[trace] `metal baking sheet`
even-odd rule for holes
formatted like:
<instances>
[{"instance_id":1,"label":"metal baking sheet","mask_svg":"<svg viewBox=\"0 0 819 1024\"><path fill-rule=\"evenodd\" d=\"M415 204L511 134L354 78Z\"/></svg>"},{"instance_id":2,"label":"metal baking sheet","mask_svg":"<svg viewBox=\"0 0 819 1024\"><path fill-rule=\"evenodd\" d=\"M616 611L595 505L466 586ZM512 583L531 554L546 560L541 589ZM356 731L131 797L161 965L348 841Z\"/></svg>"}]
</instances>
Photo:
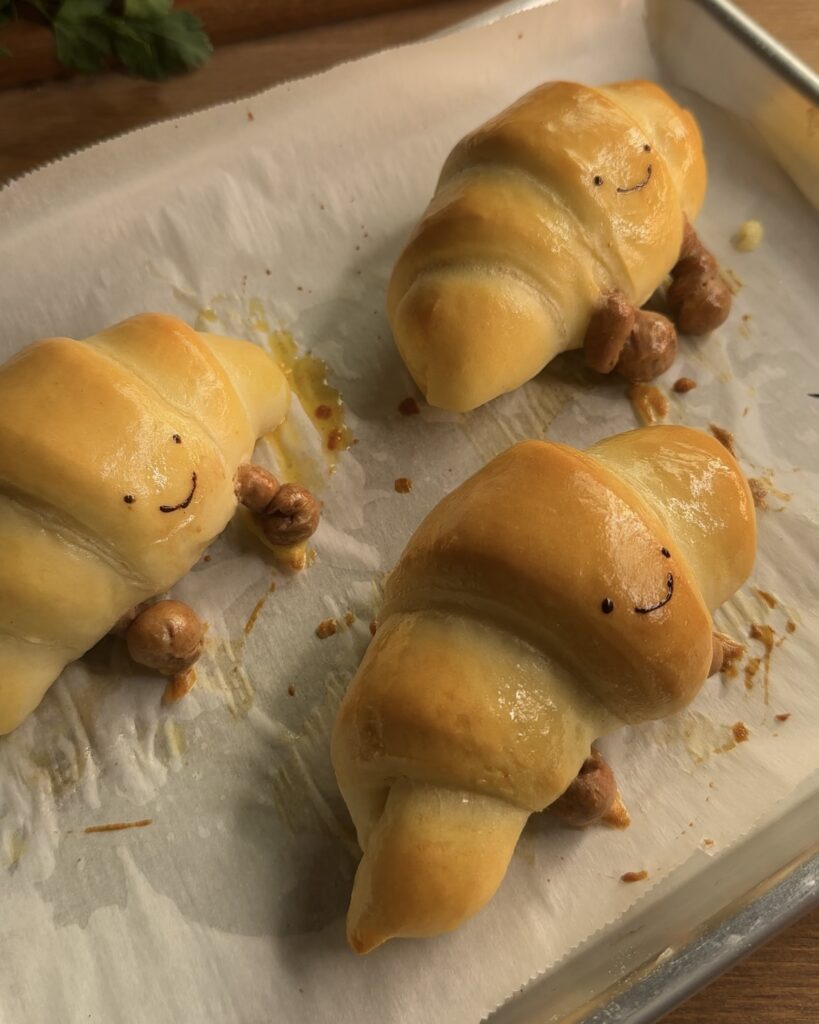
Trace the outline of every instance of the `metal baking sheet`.
<instances>
[{"instance_id":1,"label":"metal baking sheet","mask_svg":"<svg viewBox=\"0 0 819 1024\"><path fill-rule=\"evenodd\" d=\"M800 745L774 740L773 709L733 693L758 738L713 766L721 791L701 811L726 842L713 858L696 845L716 832L684 833L657 793L674 792L680 805L704 781L690 766L674 721L611 738L637 823L628 833L525 836L499 897L471 925L435 942L392 944L361 962L344 948L343 916L354 859L343 851L345 817L327 763L326 731L333 704L367 642L378 574L389 567L420 516L459 477L516 437L549 435L581 445L634 422L620 389L573 389L551 374L463 420L426 409L409 424L395 409L411 387L389 342L382 300L389 266L453 139L543 78L560 75L591 81L658 72L647 48L639 0L565 0L517 19L392 53L105 144L31 176L1 195L5 347L12 349L40 333L83 334L140 308L161 308L273 347L280 325L329 364L361 442L325 481L326 511L310 571L269 593L269 570L229 533L175 592L206 610L214 643L197 689L173 712L157 711L156 683L117 681L104 658L70 668L25 734L40 741L31 777L53 787L47 794L22 778L14 797L30 803L37 834L14 835L15 806L0 822L0 855L14 862L0 882L8 910L0 919L0 944L10 976L0 995L0 1012L29 1021L118 1019L127 1005L138 1019L266 1020L274 1004L282 1019L361 1020L363 1007L379 1021L472 1023L539 971L549 971L503 1011L528 1020L655 1014L680 986L693 987L721 958L698 952L705 925L806 850L816 797L801 790L762 823L752 803L729 806L751 763L761 792L781 747L795 763ZM797 252L804 203L733 119L692 97L708 132L713 187L704 225L723 259L731 254L729 235L770 185L768 245L746 262L748 286L736 304L775 331L776 275L788 252ZM702 348L700 389L677 414L689 421L751 386L742 373L731 381L727 331ZM808 626L777 655L790 689L811 649ZM641 893L619 883L619 871L639 866L654 842L657 885ZM787 291L793 324L811 324L804 257ZM747 340L761 394L784 364L767 361L762 329ZM151 827L88 841L85 825L151 816ZM711 687L692 713L707 730L730 728ZM350 610L356 620L331 643L313 636L316 620ZM759 157L762 179L738 192L731 171L751 151ZM809 694L795 694L790 735L805 737L813 718ZM5 742L2 783L16 778L10 750L26 753L17 737ZM808 464L810 453L794 454L788 417L776 440L790 458ZM397 470L416 479L413 493L397 499L391 483ZM685 946L701 966L664 976ZM790 578L786 595L802 608L813 596ZM754 936L747 929L725 944L727 955ZM784 195L789 205L777 234L776 203ZM736 808L748 838L727 826ZM767 526L794 520L771 512Z\"/></svg>"}]
</instances>

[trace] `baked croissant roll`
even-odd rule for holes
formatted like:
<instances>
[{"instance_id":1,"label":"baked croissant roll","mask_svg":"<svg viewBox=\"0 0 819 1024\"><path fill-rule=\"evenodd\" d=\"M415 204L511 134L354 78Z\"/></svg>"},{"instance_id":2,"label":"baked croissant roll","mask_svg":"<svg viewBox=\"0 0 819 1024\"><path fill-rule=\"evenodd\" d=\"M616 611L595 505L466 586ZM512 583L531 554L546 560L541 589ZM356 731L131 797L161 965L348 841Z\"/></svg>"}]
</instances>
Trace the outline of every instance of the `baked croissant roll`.
<instances>
[{"instance_id":1,"label":"baked croissant roll","mask_svg":"<svg viewBox=\"0 0 819 1024\"><path fill-rule=\"evenodd\" d=\"M734 593L751 571L755 552L755 514L747 483L730 453L709 435L680 426L656 426L620 434L581 452L560 444L527 440L501 454L435 506L415 533L387 582L376 633L341 705L332 737L332 762L364 852L356 874L348 916L348 937L353 950L365 953L391 937L426 937L456 928L489 900L501 881L527 817L556 801L576 777L594 739L620 726L670 715L690 702L709 673L712 657L712 611Z\"/></svg>"},{"instance_id":2,"label":"baked croissant roll","mask_svg":"<svg viewBox=\"0 0 819 1024\"><path fill-rule=\"evenodd\" d=\"M700 134L693 116L652 82L633 81L596 88L561 81L540 86L458 143L444 164L434 197L396 263L389 286L388 313L397 347L416 383L432 406L467 411L529 380L560 352L581 346L592 317L604 298L613 294L636 309L644 303L681 258L686 220L693 221L702 203L707 178ZM731 303L710 255L702 252L700 262L689 260L681 287L708 310L697 320L686 308L686 330L710 330L725 317L728 309L710 309L712 302ZM646 348L647 372L631 365L626 376L643 380L667 368L677 348L672 324L662 319L664 360L656 361L658 321L655 315L634 340ZM612 369L634 323L626 324L610 366L596 354L589 364L606 372Z\"/></svg>"},{"instance_id":3,"label":"baked croissant roll","mask_svg":"<svg viewBox=\"0 0 819 1024\"><path fill-rule=\"evenodd\" d=\"M283 373L261 349L248 342L198 333L172 316L138 315L87 339L49 338L25 348L0 369L0 735L13 730L38 704L65 666L101 639L124 613L144 600L168 589L195 564L205 547L223 530L237 506L233 477L252 452L256 438L280 424L288 408L289 388Z\"/></svg>"}]
</instances>

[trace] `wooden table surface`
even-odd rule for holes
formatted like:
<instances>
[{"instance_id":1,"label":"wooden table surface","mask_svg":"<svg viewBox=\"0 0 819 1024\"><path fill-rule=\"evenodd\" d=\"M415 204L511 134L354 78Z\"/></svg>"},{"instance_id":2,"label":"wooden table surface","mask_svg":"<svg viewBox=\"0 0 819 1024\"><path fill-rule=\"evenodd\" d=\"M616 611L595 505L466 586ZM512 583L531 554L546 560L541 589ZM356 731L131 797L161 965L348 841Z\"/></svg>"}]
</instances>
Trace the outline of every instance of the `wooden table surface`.
<instances>
[{"instance_id":1,"label":"wooden table surface","mask_svg":"<svg viewBox=\"0 0 819 1024\"><path fill-rule=\"evenodd\" d=\"M0 63L0 182L73 149L150 122L256 92L291 77L311 73L338 62L424 36L493 6L492 0L286 0L189 0L179 4L200 14L217 46L211 62L199 72L160 84L137 81L115 73L93 77L59 78L49 32L40 25L20 24L0 29L0 42L13 51L14 59ZM801 920L665 1018L664 1024L815 1024L819 1021L819 910ZM740 6L812 67L819 69L819 0L735 0Z\"/></svg>"}]
</instances>

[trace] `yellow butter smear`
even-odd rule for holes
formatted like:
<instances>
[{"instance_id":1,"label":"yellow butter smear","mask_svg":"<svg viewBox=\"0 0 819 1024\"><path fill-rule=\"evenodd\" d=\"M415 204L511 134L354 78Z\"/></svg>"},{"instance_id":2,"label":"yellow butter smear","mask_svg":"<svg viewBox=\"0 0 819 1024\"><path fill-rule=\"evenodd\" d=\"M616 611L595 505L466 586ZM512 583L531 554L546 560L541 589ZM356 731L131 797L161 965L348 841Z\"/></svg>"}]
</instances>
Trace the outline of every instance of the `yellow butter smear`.
<instances>
[{"instance_id":1,"label":"yellow butter smear","mask_svg":"<svg viewBox=\"0 0 819 1024\"><path fill-rule=\"evenodd\" d=\"M299 402L315 430L320 442L322 456L319 460L309 451L297 425L291 417L264 438L275 457L282 481L299 483L315 492L323 489L329 476L336 470L341 454L354 444L353 434L345 419L345 408L340 392L328 382L329 369L326 362L312 353L302 351L288 330L271 327L263 302L251 298L242 317L246 333L261 340L288 380L293 398ZM199 312L195 328L205 330L217 323L230 333L229 322L232 317L219 315L218 306L226 296L216 296L208 307Z\"/></svg>"},{"instance_id":2,"label":"yellow butter smear","mask_svg":"<svg viewBox=\"0 0 819 1024\"><path fill-rule=\"evenodd\" d=\"M321 436L325 462L329 473L334 473L342 452L350 449L355 440L345 420L345 409L340 392L328 382L328 367L325 361L313 354L301 352L291 334L286 330L270 328L263 306L258 300L251 300L249 307L249 328L262 336L268 349L287 377L293 395L297 397L317 432ZM275 448L283 469L292 467L294 472L304 468L288 433L288 425L292 435L293 425L286 422L267 439ZM296 475L299 482L307 483Z\"/></svg>"}]
</instances>

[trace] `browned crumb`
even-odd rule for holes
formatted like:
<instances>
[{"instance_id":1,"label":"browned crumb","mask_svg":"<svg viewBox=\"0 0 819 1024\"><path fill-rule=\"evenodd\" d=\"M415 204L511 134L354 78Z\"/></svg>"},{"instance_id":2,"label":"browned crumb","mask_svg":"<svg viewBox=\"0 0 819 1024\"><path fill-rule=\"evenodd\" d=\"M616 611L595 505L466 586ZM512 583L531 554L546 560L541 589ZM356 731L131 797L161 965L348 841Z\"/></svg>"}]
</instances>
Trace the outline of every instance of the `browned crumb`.
<instances>
[{"instance_id":1,"label":"browned crumb","mask_svg":"<svg viewBox=\"0 0 819 1024\"><path fill-rule=\"evenodd\" d=\"M675 381L672 387L676 393L686 393L696 388L698 383L689 377L682 377Z\"/></svg>"},{"instance_id":2,"label":"browned crumb","mask_svg":"<svg viewBox=\"0 0 819 1024\"><path fill-rule=\"evenodd\" d=\"M410 396L403 399L398 405L398 412L405 416L416 415L420 413L420 408L415 398Z\"/></svg>"},{"instance_id":3,"label":"browned crumb","mask_svg":"<svg viewBox=\"0 0 819 1024\"><path fill-rule=\"evenodd\" d=\"M719 640L722 647L723 655L722 665L720 669L720 674L729 678L735 678L738 673L737 661L745 654L745 646L726 634L718 632L714 634Z\"/></svg>"},{"instance_id":4,"label":"browned crumb","mask_svg":"<svg viewBox=\"0 0 819 1024\"><path fill-rule=\"evenodd\" d=\"M350 610L345 613L344 619L346 626L352 626L356 619L355 613Z\"/></svg>"},{"instance_id":5,"label":"browned crumb","mask_svg":"<svg viewBox=\"0 0 819 1024\"><path fill-rule=\"evenodd\" d=\"M208 563L212 560L212 556L208 554L203 555L203 562Z\"/></svg>"},{"instance_id":6,"label":"browned crumb","mask_svg":"<svg viewBox=\"0 0 819 1024\"><path fill-rule=\"evenodd\" d=\"M265 273L267 276L271 276L272 275L272 271L268 268L266 268Z\"/></svg>"},{"instance_id":7,"label":"browned crumb","mask_svg":"<svg viewBox=\"0 0 819 1024\"><path fill-rule=\"evenodd\" d=\"M712 846L715 844L715 840L711 838L707 838L703 839L703 845L708 846Z\"/></svg>"},{"instance_id":8,"label":"browned crumb","mask_svg":"<svg viewBox=\"0 0 819 1024\"><path fill-rule=\"evenodd\" d=\"M775 715L775 719L780 722L785 722L791 717L791 713L780 713Z\"/></svg>"},{"instance_id":9,"label":"browned crumb","mask_svg":"<svg viewBox=\"0 0 819 1024\"><path fill-rule=\"evenodd\" d=\"M786 632L790 634L794 633L797 627L796 623L792 620L788 620L786 624Z\"/></svg>"},{"instance_id":10,"label":"browned crumb","mask_svg":"<svg viewBox=\"0 0 819 1024\"><path fill-rule=\"evenodd\" d=\"M404 494L409 493L412 489L412 482L409 478L403 477L399 477L394 482L394 488L396 492Z\"/></svg>"},{"instance_id":11,"label":"browned crumb","mask_svg":"<svg viewBox=\"0 0 819 1024\"><path fill-rule=\"evenodd\" d=\"M321 404L316 407L314 413L317 419L321 419L323 420L331 418L333 411L331 407L325 404Z\"/></svg>"},{"instance_id":12,"label":"browned crumb","mask_svg":"<svg viewBox=\"0 0 819 1024\"><path fill-rule=\"evenodd\" d=\"M625 829L629 827L631 823L631 819L628 810L624 804L618 792L612 805L606 813L601 819L603 823L613 828L621 829Z\"/></svg>"},{"instance_id":13,"label":"browned crumb","mask_svg":"<svg viewBox=\"0 0 819 1024\"><path fill-rule=\"evenodd\" d=\"M83 831L87 834L100 833L118 831L133 828L142 828L151 825L154 821L151 819L144 819L136 821L105 824L86 827Z\"/></svg>"},{"instance_id":14,"label":"browned crumb","mask_svg":"<svg viewBox=\"0 0 819 1024\"><path fill-rule=\"evenodd\" d=\"M636 872L630 871L621 875L621 881L628 883L638 882L648 878L648 871L644 869Z\"/></svg>"},{"instance_id":15,"label":"browned crumb","mask_svg":"<svg viewBox=\"0 0 819 1024\"><path fill-rule=\"evenodd\" d=\"M336 450L343 442L343 430L336 428L329 432L327 444L328 449L332 451Z\"/></svg>"},{"instance_id":16,"label":"browned crumb","mask_svg":"<svg viewBox=\"0 0 819 1024\"><path fill-rule=\"evenodd\" d=\"M377 626L377 622L373 619L369 624L369 630L371 635L373 636L376 634Z\"/></svg>"},{"instance_id":17,"label":"browned crumb","mask_svg":"<svg viewBox=\"0 0 819 1024\"><path fill-rule=\"evenodd\" d=\"M749 478L748 481L754 503L757 508L764 509L768 509L767 498L769 491L764 481L758 478Z\"/></svg>"},{"instance_id":18,"label":"browned crumb","mask_svg":"<svg viewBox=\"0 0 819 1024\"><path fill-rule=\"evenodd\" d=\"M247 119L250 123L251 122L255 120L253 112L251 110L247 110Z\"/></svg>"},{"instance_id":19,"label":"browned crumb","mask_svg":"<svg viewBox=\"0 0 819 1024\"><path fill-rule=\"evenodd\" d=\"M732 726L732 734L736 743L744 742L748 740L750 734L747 726L743 722L739 721Z\"/></svg>"},{"instance_id":20,"label":"browned crumb","mask_svg":"<svg viewBox=\"0 0 819 1024\"><path fill-rule=\"evenodd\" d=\"M315 630L315 633L318 638L323 639L327 638L333 635L337 632L338 626L337 620L333 618L328 618L319 623Z\"/></svg>"},{"instance_id":21,"label":"browned crumb","mask_svg":"<svg viewBox=\"0 0 819 1024\"><path fill-rule=\"evenodd\" d=\"M735 442L733 434L727 429L712 423L710 427L711 432L716 439L736 458Z\"/></svg>"},{"instance_id":22,"label":"browned crumb","mask_svg":"<svg viewBox=\"0 0 819 1024\"><path fill-rule=\"evenodd\" d=\"M758 596L767 604L769 608L773 609L778 606L778 601L774 595L756 586L752 588Z\"/></svg>"},{"instance_id":23,"label":"browned crumb","mask_svg":"<svg viewBox=\"0 0 819 1024\"><path fill-rule=\"evenodd\" d=\"M176 702L181 699L192 689L196 682L197 676L194 668L189 668L170 677L163 694L162 703L166 705Z\"/></svg>"},{"instance_id":24,"label":"browned crumb","mask_svg":"<svg viewBox=\"0 0 819 1024\"><path fill-rule=\"evenodd\" d=\"M295 687L293 684L289 684L287 689L288 695L293 696L295 696L296 692Z\"/></svg>"}]
</instances>

